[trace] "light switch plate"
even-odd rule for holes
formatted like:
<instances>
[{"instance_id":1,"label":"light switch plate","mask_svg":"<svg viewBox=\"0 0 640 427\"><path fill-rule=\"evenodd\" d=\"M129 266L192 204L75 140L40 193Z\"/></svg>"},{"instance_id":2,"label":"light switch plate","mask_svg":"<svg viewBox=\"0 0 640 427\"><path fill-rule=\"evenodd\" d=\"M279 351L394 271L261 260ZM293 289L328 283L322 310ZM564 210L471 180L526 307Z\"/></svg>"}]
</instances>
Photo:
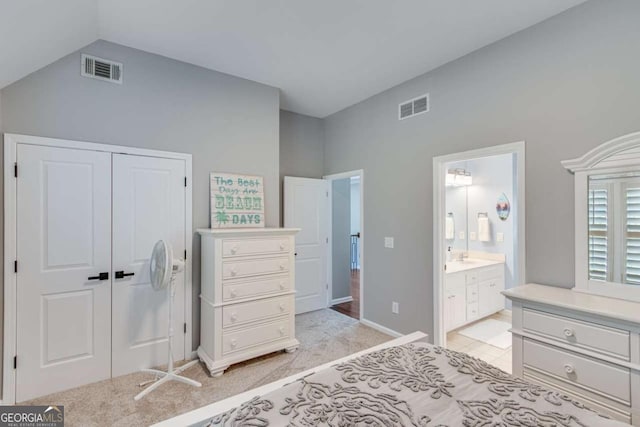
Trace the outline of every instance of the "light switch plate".
<instances>
[{"instance_id":1,"label":"light switch plate","mask_svg":"<svg viewBox=\"0 0 640 427\"><path fill-rule=\"evenodd\" d=\"M504 233L502 232L498 232L496 235L496 241L499 242L504 242Z\"/></svg>"},{"instance_id":2,"label":"light switch plate","mask_svg":"<svg viewBox=\"0 0 640 427\"><path fill-rule=\"evenodd\" d=\"M459 240L465 240L465 233L464 231L460 231L459 234Z\"/></svg>"},{"instance_id":3,"label":"light switch plate","mask_svg":"<svg viewBox=\"0 0 640 427\"><path fill-rule=\"evenodd\" d=\"M384 247L387 248L394 248L394 238L392 237L385 237L384 242Z\"/></svg>"},{"instance_id":4,"label":"light switch plate","mask_svg":"<svg viewBox=\"0 0 640 427\"><path fill-rule=\"evenodd\" d=\"M397 314L399 314L399 303L397 302L392 302L392 313Z\"/></svg>"},{"instance_id":5,"label":"light switch plate","mask_svg":"<svg viewBox=\"0 0 640 427\"><path fill-rule=\"evenodd\" d=\"M475 232L470 232L469 234L469 238L471 241L475 241L477 237L477 233Z\"/></svg>"}]
</instances>

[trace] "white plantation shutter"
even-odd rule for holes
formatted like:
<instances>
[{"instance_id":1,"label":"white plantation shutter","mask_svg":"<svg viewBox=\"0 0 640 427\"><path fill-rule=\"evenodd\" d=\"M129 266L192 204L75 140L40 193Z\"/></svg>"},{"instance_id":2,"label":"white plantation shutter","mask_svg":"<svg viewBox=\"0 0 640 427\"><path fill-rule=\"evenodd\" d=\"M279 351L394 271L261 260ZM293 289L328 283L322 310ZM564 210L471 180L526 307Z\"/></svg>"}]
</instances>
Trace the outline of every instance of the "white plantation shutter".
<instances>
[{"instance_id":1,"label":"white plantation shutter","mask_svg":"<svg viewBox=\"0 0 640 427\"><path fill-rule=\"evenodd\" d=\"M625 254L624 271L625 283L637 285L640 285L640 186L630 187L629 185L626 189L625 242Z\"/></svg>"},{"instance_id":2,"label":"white plantation shutter","mask_svg":"<svg viewBox=\"0 0 640 427\"><path fill-rule=\"evenodd\" d=\"M609 255L608 234L610 229L609 225L608 206L608 189L604 188L591 188L589 191L589 198L588 202L589 210L588 216L589 226L588 230L589 234L589 278L595 280L608 280L609 266Z\"/></svg>"}]
</instances>

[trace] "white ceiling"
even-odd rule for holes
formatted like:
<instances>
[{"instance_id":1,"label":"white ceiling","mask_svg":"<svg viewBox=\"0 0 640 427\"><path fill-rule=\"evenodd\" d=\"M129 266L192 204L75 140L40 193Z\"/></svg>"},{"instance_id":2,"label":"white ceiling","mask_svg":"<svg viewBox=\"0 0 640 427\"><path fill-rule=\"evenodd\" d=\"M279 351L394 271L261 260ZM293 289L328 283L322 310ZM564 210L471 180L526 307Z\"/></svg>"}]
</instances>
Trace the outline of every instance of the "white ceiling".
<instances>
[{"instance_id":1,"label":"white ceiling","mask_svg":"<svg viewBox=\"0 0 640 427\"><path fill-rule=\"evenodd\" d=\"M231 0L0 0L0 88L99 38L256 81L280 88L282 92L281 105L283 109L319 117L324 117L391 87L541 21L585 1L579 0Z\"/></svg>"}]
</instances>

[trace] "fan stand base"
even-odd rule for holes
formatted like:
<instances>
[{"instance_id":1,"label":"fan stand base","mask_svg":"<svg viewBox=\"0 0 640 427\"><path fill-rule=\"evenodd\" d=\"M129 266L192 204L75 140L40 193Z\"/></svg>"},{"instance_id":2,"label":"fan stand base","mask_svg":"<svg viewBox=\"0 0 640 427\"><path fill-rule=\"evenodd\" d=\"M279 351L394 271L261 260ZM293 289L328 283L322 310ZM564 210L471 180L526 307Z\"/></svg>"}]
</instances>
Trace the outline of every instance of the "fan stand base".
<instances>
[{"instance_id":1,"label":"fan stand base","mask_svg":"<svg viewBox=\"0 0 640 427\"><path fill-rule=\"evenodd\" d=\"M196 359L176 369L169 372L166 372L154 369L142 369L141 372L156 374L156 379L154 383L134 397L134 400L139 400L149 393L157 388L164 383L170 381L177 381L197 387L201 387L201 383L191 379L178 375L179 374L190 367L200 362ZM142 383L141 386L145 384L147 383Z\"/></svg>"}]
</instances>

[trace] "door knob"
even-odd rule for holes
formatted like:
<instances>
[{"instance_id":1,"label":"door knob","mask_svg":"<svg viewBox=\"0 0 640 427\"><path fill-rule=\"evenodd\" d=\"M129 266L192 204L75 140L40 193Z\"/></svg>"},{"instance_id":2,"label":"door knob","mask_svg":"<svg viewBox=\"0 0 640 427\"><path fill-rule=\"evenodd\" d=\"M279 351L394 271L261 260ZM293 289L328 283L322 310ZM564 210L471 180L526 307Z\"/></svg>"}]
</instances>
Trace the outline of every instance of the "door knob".
<instances>
[{"instance_id":1,"label":"door knob","mask_svg":"<svg viewBox=\"0 0 640 427\"><path fill-rule=\"evenodd\" d=\"M100 272L98 276L94 276L88 277L88 280L99 280L101 281L110 279L109 278L109 273L107 272Z\"/></svg>"},{"instance_id":2,"label":"door knob","mask_svg":"<svg viewBox=\"0 0 640 427\"><path fill-rule=\"evenodd\" d=\"M117 279L121 279L125 277L133 276L136 274L132 272L130 273L126 273L123 271L116 271L115 274L115 278Z\"/></svg>"}]
</instances>

